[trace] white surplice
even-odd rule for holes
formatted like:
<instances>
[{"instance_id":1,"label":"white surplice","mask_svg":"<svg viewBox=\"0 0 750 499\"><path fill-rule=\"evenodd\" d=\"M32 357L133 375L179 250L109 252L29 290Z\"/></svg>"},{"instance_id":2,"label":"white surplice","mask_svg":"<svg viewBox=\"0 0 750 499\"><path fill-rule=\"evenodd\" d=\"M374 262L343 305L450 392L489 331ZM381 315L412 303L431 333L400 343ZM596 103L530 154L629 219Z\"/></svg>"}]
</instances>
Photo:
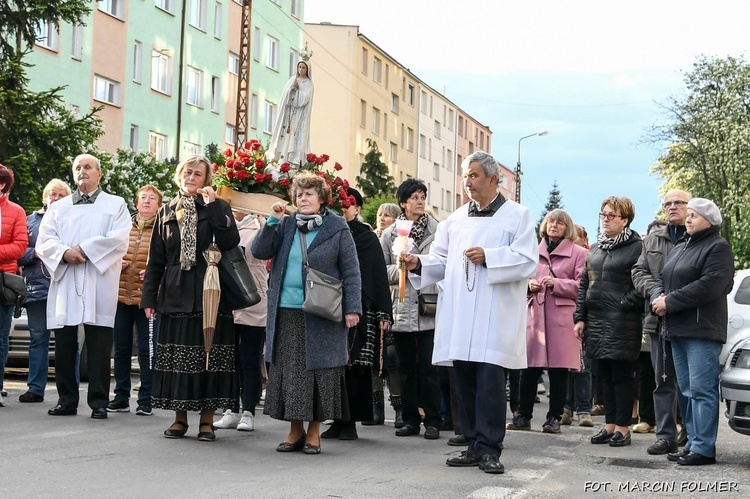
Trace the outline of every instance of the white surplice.
<instances>
[{"instance_id":1,"label":"white surplice","mask_svg":"<svg viewBox=\"0 0 750 499\"><path fill-rule=\"evenodd\" d=\"M422 265L421 276L410 273L409 277L415 288L419 289L430 284L438 283L440 291L438 300L434 340L433 365L450 365L456 360L493 364L512 369L527 368L526 325L528 279L534 275L538 261L538 244L533 220L527 208L512 201L506 201L492 217L468 217L468 204L459 208L447 219L439 224L429 255L419 256ZM464 262L464 250L474 246L483 247L487 266L468 263L468 277Z\"/></svg>"},{"instance_id":2,"label":"white surplice","mask_svg":"<svg viewBox=\"0 0 750 499\"><path fill-rule=\"evenodd\" d=\"M100 192L93 204L72 205L72 196L68 196L50 205L40 225L36 248L37 253L52 274L47 305L47 328L57 329L67 325L92 324L100 326L114 327L122 259L127 250L132 221L124 200L120 197ZM63 260L64 251L79 245L89 260L82 264L70 265Z\"/></svg>"}]
</instances>

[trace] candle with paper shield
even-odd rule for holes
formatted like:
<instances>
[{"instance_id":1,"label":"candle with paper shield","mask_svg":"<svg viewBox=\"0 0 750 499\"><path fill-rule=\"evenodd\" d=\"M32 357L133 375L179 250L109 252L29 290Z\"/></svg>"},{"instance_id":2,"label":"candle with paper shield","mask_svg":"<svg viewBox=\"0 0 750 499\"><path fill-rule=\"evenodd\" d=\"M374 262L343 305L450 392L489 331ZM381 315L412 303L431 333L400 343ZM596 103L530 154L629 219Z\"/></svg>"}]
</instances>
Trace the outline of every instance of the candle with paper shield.
<instances>
[{"instance_id":1,"label":"candle with paper shield","mask_svg":"<svg viewBox=\"0 0 750 499\"><path fill-rule=\"evenodd\" d=\"M400 274L399 277L399 301L404 302L406 298L406 290L407 270L405 264L405 254L413 247L413 239L409 237L413 223L411 220L402 220L400 219L395 221L395 228L397 237L393 245L393 252L398 258Z\"/></svg>"}]
</instances>

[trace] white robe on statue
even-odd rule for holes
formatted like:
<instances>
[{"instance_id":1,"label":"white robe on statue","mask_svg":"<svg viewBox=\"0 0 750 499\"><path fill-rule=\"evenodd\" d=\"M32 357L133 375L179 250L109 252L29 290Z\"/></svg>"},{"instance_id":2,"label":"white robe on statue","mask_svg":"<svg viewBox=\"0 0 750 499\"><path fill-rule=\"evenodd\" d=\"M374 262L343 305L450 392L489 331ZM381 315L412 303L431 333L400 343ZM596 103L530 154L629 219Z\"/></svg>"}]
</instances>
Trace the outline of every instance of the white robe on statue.
<instances>
[{"instance_id":1,"label":"white robe on statue","mask_svg":"<svg viewBox=\"0 0 750 499\"><path fill-rule=\"evenodd\" d=\"M528 279L534 275L538 264L538 244L533 221L527 208L512 201L506 201L492 217L468 217L468 204L461 207L439 225L429 255L419 256L422 265L421 276L410 274L410 279L415 288L419 289L430 284L439 283L440 292L438 300L434 341L433 364L450 366L454 360L493 364L512 369L527 368L526 324L527 308L526 298ZM468 284L464 262L464 250L476 246L482 247L485 253L486 267L468 262ZM469 291L474 281L474 269L477 279L473 291Z\"/></svg>"},{"instance_id":2,"label":"white robe on statue","mask_svg":"<svg viewBox=\"0 0 750 499\"><path fill-rule=\"evenodd\" d=\"M37 253L52 274L47 304L47 328L58 329L68 325L90 324L108 327L114 327L122 259L127 250L132 221L125 202L121 197L100 192L93 204L72 205L72 196L68 196L50 205L40 225L36 249ZM64 251L79 245L89 260L82 264L70 265L63 260Z\"/></svg>"},{"instance_id":3,"label":"white robe on statue","mask_svg":"<svg viewBox=\"0 0 750 499\"><path fill-rule=\"evenodd\" d=\"M274 125L271 144L267 152L268 161L282 163L299 164L304 162L307 154L311 152L310 147L310 121L314 87L311 78L300 78L294 98L290 99L294 83L297 77L296 75L290 78L284 87L279 105L279 112Z\"/></svg>"}]
</instances>

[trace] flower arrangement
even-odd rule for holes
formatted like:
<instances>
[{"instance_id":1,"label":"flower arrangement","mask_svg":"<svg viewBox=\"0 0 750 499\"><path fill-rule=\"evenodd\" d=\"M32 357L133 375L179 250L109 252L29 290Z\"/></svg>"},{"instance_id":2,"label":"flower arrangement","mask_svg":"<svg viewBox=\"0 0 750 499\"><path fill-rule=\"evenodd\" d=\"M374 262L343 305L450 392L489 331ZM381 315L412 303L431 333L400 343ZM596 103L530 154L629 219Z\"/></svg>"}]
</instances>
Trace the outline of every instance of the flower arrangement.
<instances>
[{"instance_id":1,"label":"flower arrangement","mask_svg":"<svg viewBox=\"0 0 750 499\"><path fill-rule=\"evenodd\" d=\"M266 163L266 149L257 139L251 139L235 151L228 149L218 154L218 147L214 144L207 146L207 154L212 163L215 185L224 186L240 192L271 194L289 201L292 177L299 171L309 171L323 178L331 190L332 196L329 206L339 212L356 203L354 197L348 195L349 182L334 174L343 168L339 163L335 161L332 172L322 166L331 159L326 153L319 156L312 153L306 155L306 162L298 164L283 163L279 165Z\"/></svg>"}]
</instances>

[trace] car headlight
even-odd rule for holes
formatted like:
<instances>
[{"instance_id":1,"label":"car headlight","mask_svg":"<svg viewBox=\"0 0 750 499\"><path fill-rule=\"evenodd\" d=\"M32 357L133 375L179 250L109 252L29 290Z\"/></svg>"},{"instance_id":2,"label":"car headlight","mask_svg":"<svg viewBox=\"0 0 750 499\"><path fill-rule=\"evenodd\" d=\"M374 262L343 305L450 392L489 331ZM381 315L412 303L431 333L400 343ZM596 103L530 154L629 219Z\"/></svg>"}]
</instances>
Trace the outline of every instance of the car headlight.
<instances>
[{"instance_id":1,"label":"car headlight","mask_svg":"<svg viewBox=\"0 0 750 499\"><path fill-rule=\"evenodd\" d=\"M738 368L746 369L750 369L750 350L742 350L738 352L736 360L733 367Z\"/></svg>"}]
</instances>

